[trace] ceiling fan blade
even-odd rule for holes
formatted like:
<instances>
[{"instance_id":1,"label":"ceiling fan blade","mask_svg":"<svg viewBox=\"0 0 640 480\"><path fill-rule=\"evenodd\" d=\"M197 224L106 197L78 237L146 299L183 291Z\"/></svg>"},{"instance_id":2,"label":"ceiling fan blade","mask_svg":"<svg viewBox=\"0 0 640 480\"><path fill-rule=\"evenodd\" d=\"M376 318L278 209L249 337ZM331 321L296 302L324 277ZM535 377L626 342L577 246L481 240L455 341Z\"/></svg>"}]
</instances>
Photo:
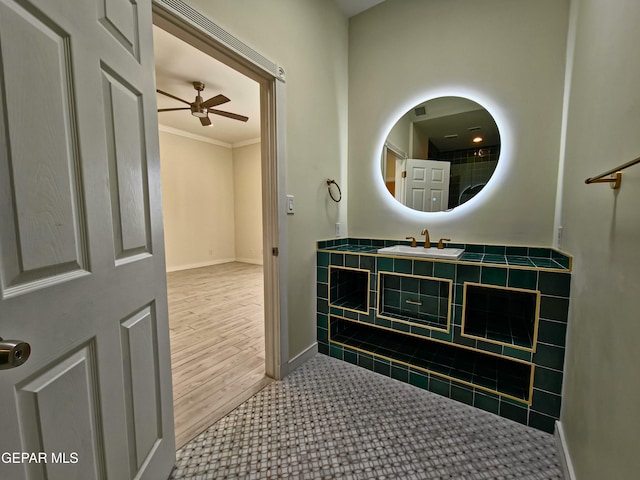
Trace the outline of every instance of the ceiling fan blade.
<instances>
[{"instance_id":1,"label":"ceiling fan blade","mask_svg":"<svg viewBox=\"0 0 640 480\"><path fill-rule=\"evenodd\" d=\"M203 126L207 126L211 125L212 122L211 121L208 117L199 117L200 121L202 125Z\"/></svg>"},{"instance_id":2,"label":"ceiling fan blade","mask_svg":"<svg viewBox=\"0 0 640 480\"><path fill-rule=\"evenodd\" d=\"M189 102L173 95L158 89L156 91L161 94L179 101L184 103L188 105L191 105L191 102Z\"/></svg>"},{"instance_id":3,"label":"ceiling fan blade","mask_svg":"<svg viewBox=\"0 0 640 480\"><path fill-rule=\"evenodd\" d=\"M229 118L245 122L249 119L248 117L233 113L214 109L209 108L211 109L207 110L211 113L215 114Z\"/></svg>"},{"instance_id":4,"label":"ceiling fan blade","mask_svg":"<svg viewBox=\"0 0 640 480\"><path fill-rule=\"evenodd\" d=\"M183 110L188 110L191 108L187 107L181 107L179 108L172 108L158 109L158 112L174 111Z\"/></svg>"},{"instance_id":5,"label":"ceiling fan blade","mask_svg":"<svg viewBox=\"0 0 640 480\"><path fill-rule=\"evenodd\" d=\"M203 108L207 108L216 106L230 101L230 99L225 96L221 94L215 96L210 98L202 103L201 105Z\"/></svg>"}]
</instances>

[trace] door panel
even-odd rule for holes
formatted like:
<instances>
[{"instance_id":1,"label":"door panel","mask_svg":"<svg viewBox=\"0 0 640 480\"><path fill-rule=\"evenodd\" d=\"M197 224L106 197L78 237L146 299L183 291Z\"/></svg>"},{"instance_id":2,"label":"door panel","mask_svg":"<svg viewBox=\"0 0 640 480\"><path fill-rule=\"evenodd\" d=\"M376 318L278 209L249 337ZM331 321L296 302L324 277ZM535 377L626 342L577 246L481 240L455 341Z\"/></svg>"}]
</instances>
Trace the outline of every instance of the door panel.
<instances>
[{"instance_id":1,"label":"door panel","mask_svg":"<svg viewBox=\"0 0 640 480\"><path fill-rule=\"evenodd\" d=\"M429 198L431 203L432 211L441 211L447 208L446 207L444 202L445 197L444 197L442 189L432 188L429 193L430 193Z\"/></svg>"},{"instance_id":2,"label":"door panel","mask_svg":"<svg viewBox=\"0 0 640 480\"><path fill-rule=\"evenodd\" d=\"M419 163L407 161L407 167L410 172L408 176L409 180L409 186L408 190L410 193L411 202L409 207L424 211L425 205L428 205L428 191L426 191L428 170Z\"/></svg>"},{"instance_id":3,"label":"door panel","mask_svg":"<svg viewBox=\"0 0 640 480\"><path fill-rule=\"evenodd\" d=\"M0 371L0 451L32 454L41 461L0 461L0 479L167 479L175 459L167 304L162 226L150 0L31 0L0 0L0 337L30 342L32 356L21 367Z\"/></svg>"},{"instance_id":4,"label":"door panel","mask_svg":"<svg viewBox=\"0 0 640 480\"><path fill-rule=\"evenodd\" d=\"M35 17L32 11L12 5L0 3L0 26L3 45L12 46L22 45L39 54L33 60L24 61L22 48L2 48L2 74L0 90L7 102L0 105L0 158L1 198L0 213L4 219L12 219L3 226L1 234L3 295L8 297L76 276L68 273L83 274L86 267L85 223L83 217L82 193L76 180L79 164L77 139L77 123L74 116L75 99L68 74L70 69L69 38L52 20ZM38 158L38 163L28 160Z\"/></svg>"},{"instance_id":5,"label":"door panel","mask_svg":"<svg viewBox=\"0 0 640 480\"><path fill-rule=\"evenodd\" d=\"M139 59L138 52L138 30L136 20L138 16L138 9L137 2L130 0L98 0L99 16L99 21L103 26L134 58Z\"/></svg>"},{"instance_id":6,"label":"door panel","mask_svg":"<svg viewBox=\"0 0 640 480\"><path fill-rule=\"evenodd\" d=\"M47 463L27 463L28 469L35 479L41 477L46 470L47 479L67 479L68 471L63 462L76 462L83 458L83 471L88 479L104 479L106 476L103 463L99 461L102 442L99 426L100 408L95 394L98 383L94 354L95 343L91 342L48 366L32 379L17 387L16 398L20 412L21 431L25 433L23 452L43 452L47 454ZM71 426L74 435L60 436L56 433L68 430ZM58 456L64 454L64 460Z\"/></svg>"},{"instance_id":7,"label":"door panel","mask_svg":"<svg viewBox=\"0 0 640 480\"><path fill-rule=\"evenodd\" d=\"M143 112L141 95L113 74L103 70L103 92L105 103L108 154L109 160L109 177L111 189L111 202L116 262L118 264L136 255L150 253L149 224L146 185L148 181L145 156Z\"/></svg>"},{"instance_id":8,"label":"door panel","mask_svg":"<svg viewBox=\"0 0 640 480\"><path fill-rule=\"evenodd\" d=\"M123 350L123 368L124 374L127 411L127 420L132 474L140 468L155 449L162 436L162 426L159 413L161 407L159 362L154 347L157 343L157 328L155 312L153 306L149 306L121 322L121 338Z\"/></svg>"}]
</instances>

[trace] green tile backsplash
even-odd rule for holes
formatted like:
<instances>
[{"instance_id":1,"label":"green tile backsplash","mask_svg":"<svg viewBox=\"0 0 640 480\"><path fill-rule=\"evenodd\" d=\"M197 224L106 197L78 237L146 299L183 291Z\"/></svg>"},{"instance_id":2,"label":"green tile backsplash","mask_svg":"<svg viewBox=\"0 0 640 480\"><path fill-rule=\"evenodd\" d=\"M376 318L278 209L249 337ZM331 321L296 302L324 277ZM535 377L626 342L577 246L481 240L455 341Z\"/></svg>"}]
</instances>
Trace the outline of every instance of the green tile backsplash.
<instances>
[{"instance_id":1,"label":"green tile backsplash","mask_svg":"<svg viewBox=\"0 0 640 480\"><path fill-rule=\"evenodd\" d=\"M461 264L457 266L456 283L473 282L479 282L480 276L481 267L474 265L467 265Z\"/></svg>"},{"instance_id":2,"label":"green tile backsplash","mask_svg":"<svg viewBox=\"0 0 640 480\"><path fill-rule=\"evenodd\" d=\"M571 256L551 248L518 246L506 246L450 243L448 247L464 248L465 252L460 260L468 262L475 262L485 264L490 264L546 268L556 270L568 270L571 266ZM356 253L363 255L377 255L378 248L396 245L409 245L410 241L396 240L378 240L354 238L337 239L317 241L317 249L327 251L340 251ZM435 246L434 241L431 246Z\"/></svg>"},{"instance_id":3,"label":"green tile backsplash","mask_svg":"<svg viewBox=\"0 0 640 480\"><path fill-rule=\"evenodd\" d=\"M434 277L445 278L450 279L455 281L456 265L451 263L434 262Z\"/></svg>"},{"instance_id":4,"label":"green tile backsplash","mask_svg":"<svg viewBox=\"0 0 640 480\"><path fill-rule=\"evenodd\" d=\"M345 238L318 242L316 258L317 292L317 335L319 352L360 366L551 433L560 410L571 276L571 257L553 249L526 246L460 245L466 251L458 262L427 259L387 257L377 254L377 248L408 243L403 241ZM492 308L482 306L482 294L474 300L483 320L476 327L477 339L463 336L462 328L465 282L491 287L501 287L540 291L540 299L537 338L533 353L514 339L514 318L526 318L522 325L530 325L531 313L521 314L522 300L510 305L507 297L495 299ZM442 311L450 311L450 328L448 332L432 328L442 324ZM422 306L407 307L406 299L422 302ZM422 323L406 317L407 312L420 319L420 313L425 315ZM521 337L530 342L531 330L527 327ZM383 305L378 296L379 287L386 291ZM358 297L357 301L344 301L344 297ZM429 277L428 282L415 277ZM488 332L498 336L492 339Z\"/></svg>"},{"instance_id":5,"label":"green tile backsplash","mask_svg":"<svg viewBox=\"0 0 640 480\"><path fill-rule=\"evenodd\" d=\"M539 272L539 283L538 287L542 294L568 298L570 291L570 276L565 274L543 271Z\"/></svg>"},{"instance_id":6,"label":"green tile backsplash","mask_svg":"<svg viewBox=\"0 0 640 480\"><path fill-rule=\"evenodd\" d=\"M480 283L501 286L506 286L507 280L507 274L508 270L504 268L482 267Z\"/></svg>"},{"instance_id":7,"label":"green tile backsplash","mask_svg":"<svg viewBox=\"0 0 640 480\"><path fill-rule=\"evenodd\" d=\"M533 290L537 288L537 278L538 272L534 270L512 269L514 270L509 270L508 279L508 286L510 287L528 289Z\"/></svg>"}]
</instances>

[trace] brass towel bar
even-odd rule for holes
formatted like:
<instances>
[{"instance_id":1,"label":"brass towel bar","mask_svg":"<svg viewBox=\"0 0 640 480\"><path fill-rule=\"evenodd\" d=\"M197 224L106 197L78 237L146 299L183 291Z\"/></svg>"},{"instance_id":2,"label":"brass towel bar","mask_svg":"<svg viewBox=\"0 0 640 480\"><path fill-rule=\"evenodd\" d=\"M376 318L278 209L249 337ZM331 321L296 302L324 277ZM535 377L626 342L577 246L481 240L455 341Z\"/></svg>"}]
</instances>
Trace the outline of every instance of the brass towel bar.
<instances>
[{"instance_id":1,"label":"brass towel bar","mask_svg":"<svg viewBox=\"0 0 640 480\"><path fill-rule=\"evenodd\" d=\"M588 178L585 181L586 184L599 183L612 183L611 187L614 189L620 188L622 175L621 171L633 165L640 163L640 157L633 160L610 170L594 177ZM615 176L611 178L602 178L611 175Z\"/></svg>"}]
</instances>

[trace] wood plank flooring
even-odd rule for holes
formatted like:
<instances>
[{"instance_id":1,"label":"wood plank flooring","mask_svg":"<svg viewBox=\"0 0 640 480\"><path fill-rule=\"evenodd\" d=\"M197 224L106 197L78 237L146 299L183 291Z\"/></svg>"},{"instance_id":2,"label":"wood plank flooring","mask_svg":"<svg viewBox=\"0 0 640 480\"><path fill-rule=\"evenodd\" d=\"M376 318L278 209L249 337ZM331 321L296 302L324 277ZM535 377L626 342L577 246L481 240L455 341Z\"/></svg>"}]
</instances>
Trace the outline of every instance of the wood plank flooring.
<instances>
[{"instance_id":1,"label":"wood plank flooring","mask_svg":"<svg viewBox=\"0 0 640 480\"><path fill-rule=\"evenodd\" d=\"M176 441L177 449L272 381L264 373L265 356L264 343L263 271L262 266L234 262L202 268L167 273L167 277Z\"/></svg>"}]
</instances>

